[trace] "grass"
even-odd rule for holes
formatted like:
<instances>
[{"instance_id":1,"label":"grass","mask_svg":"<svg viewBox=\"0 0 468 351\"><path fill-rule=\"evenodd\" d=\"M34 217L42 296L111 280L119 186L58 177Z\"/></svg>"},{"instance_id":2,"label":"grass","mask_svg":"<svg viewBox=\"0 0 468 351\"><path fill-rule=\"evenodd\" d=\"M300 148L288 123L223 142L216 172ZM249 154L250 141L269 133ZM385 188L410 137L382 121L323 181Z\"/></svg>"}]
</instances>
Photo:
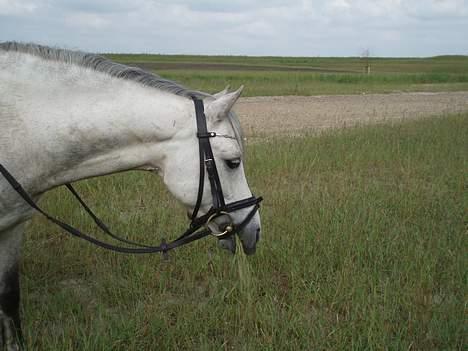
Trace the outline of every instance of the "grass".
<instances>
[{"instance_id":1,"label":"grass","mask_svg":"<svg viewBox=\"0 0 468 351\"><path fill-rule=\"evenodd\" d=\"M210 92L220 91L227 83L234 87L246 85L244 96L305 95L379 93L425 91L457 91L468 90L468 56L442 56L430 58L370 58L372 75L362 74L365 64L362 59L355 57L342 58L298 57L255 57L233 56L194 56L172 55L135 55L114 54L108 55L111 59L131 65L139 65L165 77L182 83L187 86Z\"/></svg>"},{"instance_id":2,"label":"grass","mask_svg":"<svg viewBox=\"0 0 468 351\"><path fill-rule=\"evenodd\" d=\"M364 60L358 57L271 57L231 56L162 55L140 54L106 54L110 59L128 64L137 63L144 63L157 65L165 63L182 64L217 64L229 69L232 64L236 69L240 65L247 67L269 67L273 70L283 68L299 68L304 70L314 68L329 71L363 72L365 64ZM468 56L442 56L423 58L378 58L370 57L369 59L373 72L379 73L467 73L468 67Z\"/></svg>"},{"instance_id":3,"label":"grass","mask_svg":"<svg viewBox=\"0 0 468 351\"><path fill-rule=\"evenodd\" d=\"M199 242L173 252L167 262L159 256L129 256L110 253L65 235L40 217L36 217L28 231L23 262L23 312L27 344L31 350L280 350L462 350L466 341L466 208L468 114L386 125L370 126L299 138L277 138L267 142L249 145L246 165L252 190L266 198L262 209L263 239L255 256L231 255L217 248L214 238ZM143 173L128 173L83 182L78 186L84 196L118 232L129 233L129 238L156 243L161 236L172 237L185 226L184 211L170 198L157 178ZM58 189L47 196L42 203L51 211L88 230L92 228L82 211L75 206L64 191Z\"/></svg>"},{"instance_id":4,"label":"grass","mask_svg":"<svg viewBox=\"0 0 468 351\"><path fill-rule=\"evenodd\" d=\"M447 74L383 74L367 75L344 73L329 73L323 74L311 72L286 72L264 71L205 71L183 70L168 70L157 72L165 78L177 81L189 87L195 87L199 90L210 92L216 92L222 90L228 83L233 89L245 84L244 96L267 96L290 95L300 95L304 96L315 95L378 93L412 92L417 91L457 91L468 90L468 74L463 75Z\"/></svg>"}]
</instances>

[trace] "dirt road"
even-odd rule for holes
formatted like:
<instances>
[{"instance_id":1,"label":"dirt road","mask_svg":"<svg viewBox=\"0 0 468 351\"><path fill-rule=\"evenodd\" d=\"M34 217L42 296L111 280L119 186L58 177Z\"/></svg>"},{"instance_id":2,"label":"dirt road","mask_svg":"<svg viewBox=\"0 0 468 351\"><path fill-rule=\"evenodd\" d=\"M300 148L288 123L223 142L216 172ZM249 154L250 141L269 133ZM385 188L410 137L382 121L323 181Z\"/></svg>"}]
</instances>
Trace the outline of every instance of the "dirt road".
<instances>
[{"instance_id":1,"label":"dirt road","mask_svg":"<svg viewBox=\"0 0 468 351\"><path fill-rule=\"evenodd\" d=\"M442 93L413 93L323 96L304 97L300 96L260 97L241 98L237 103L235 109L239 116L245 132L248 137L256 136L285 134L298 135L306 131L318 131L329 128L336 128L365 123L373 123L391 120L398 120L453 113L468 112L468 92Z\"/></svg>"}]
</instances>

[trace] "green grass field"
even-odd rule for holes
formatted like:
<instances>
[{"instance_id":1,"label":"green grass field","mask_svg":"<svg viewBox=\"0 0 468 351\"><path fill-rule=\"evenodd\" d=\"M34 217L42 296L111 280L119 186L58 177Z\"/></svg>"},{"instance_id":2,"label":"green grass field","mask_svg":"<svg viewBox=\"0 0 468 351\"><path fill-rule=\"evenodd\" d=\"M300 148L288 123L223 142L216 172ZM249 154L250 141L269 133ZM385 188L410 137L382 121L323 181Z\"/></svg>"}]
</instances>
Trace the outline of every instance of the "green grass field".
<instances>
[{"instance_id":1,"label":"green grass field","mask_svg":"<svg viewBox=\"0 0 468 351\"><path fill-rule=\"evenodd\" d=\"M370 58L371 75L364 74L365 61L357 57L343 58L329 58L273 57L215 56L148 55L108 54L111 59L130 65L136 65L193 88L210 92L221 90L229 83L233 87L246 85L244 96L303 95L378 93L419 91L453 91L468 90L468 56L442 56L430 58Z\"/></svg>"},{"instance_id":2,"label":"green grass field","mask_svg":"<svg viewBox=\"0 0 468 351\"><path fill-rule=\"evenodd\" d=\"M231 255L217 248L214 238L174 251L167 262L159 256L129 256L110 253L63 234L40 217L36 217L29 229L25 245L22 282L24 326L28 350L400 350L462 350L466 345L467 258L466 254L467 156L468 114L393 124L362 127L297 138L279 138L249 145L246 160L247 175L253 191L266 197L262 208L263 238L255 256ZM118 231L136 240L157 243L162 236L173 237L185 227L186 221L183 209L170 198L157 177L141 173L128 173L82 182L78 187L97 212ZM92 227L83 213L60 188L48 195L42 203L50 211L90 231Z\"/></svg>"}]
</instances>

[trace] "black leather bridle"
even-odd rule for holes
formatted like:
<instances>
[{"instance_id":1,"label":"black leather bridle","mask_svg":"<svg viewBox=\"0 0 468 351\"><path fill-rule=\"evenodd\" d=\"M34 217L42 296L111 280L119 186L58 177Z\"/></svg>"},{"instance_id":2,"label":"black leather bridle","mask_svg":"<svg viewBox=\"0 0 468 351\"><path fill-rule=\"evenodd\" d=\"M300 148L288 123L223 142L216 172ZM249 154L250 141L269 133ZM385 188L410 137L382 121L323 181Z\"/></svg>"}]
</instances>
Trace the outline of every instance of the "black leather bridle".
<instances>
[{"instance_id":1,"label":"black leather bridle","mask_svg":"<svg viewBox=\"0 0 468 351\"><path fill-rule=\"evenodd\" d=\"M226 204L224 198L223 192L211 146L209 139L217 136L216 132L208 132L207 129L206 117L204 113L204 105L202 100L193 97L195 106L197 126L197 135L199 142L200 171L198 192L196 204L191 217L191 226L196 226L200 223L205 223L204 226L208 225L211 220L221 215L225 215L229 217L229 213L248 207L254 206L250 212L242 222L235 227L232 223L223 228L223 233L213 234L221 238L223 238L241 230L251 219L259 208L259 204L262 200L262 197L258 197L253 196L242 200ZM213 207L204 215L197 217L201 204L204 190L205 168L210 182Z\"/></svg>"},{"instance_id":2,"label":"black leather bridle","mask_svg":"<svg viewBox=\"0 0 468 351\"><path fill-rule=\"evenodd\" d=\"M29 205L55 224L59 226L70 234L103 248L117 252L137 254L161 252L165 253L177 247L182 246L211 234L219 239L223 239L241 231L250 221L258 210L262 197L251 197L226 204L224 198L223 192L211 146L210 139L218 135L214 132L208 132L203 101L193 96L195 106L197 126L197 135L199 142L200 172L197 200L191 216L191 222L187 230L176 239L168 243L163 238L160 246L152 246L134 242L120 237L111 232L109 228L98 218L82 199L71 184L64 184L103 232L116 240L128 246L120 246L101 241L50 215L39 207L19 183L1 163L0 172L13 188ZM197 217L203 198L205 178L205 168L210 183L213 205L207 213L201 216ZM220 233L214 233L207 227L212 221L221 216L229 218L229 223L225 225ZM243 220L237 224L233 223L230 213L249 207L253 207Z\"/></svg>"}]
</instances>

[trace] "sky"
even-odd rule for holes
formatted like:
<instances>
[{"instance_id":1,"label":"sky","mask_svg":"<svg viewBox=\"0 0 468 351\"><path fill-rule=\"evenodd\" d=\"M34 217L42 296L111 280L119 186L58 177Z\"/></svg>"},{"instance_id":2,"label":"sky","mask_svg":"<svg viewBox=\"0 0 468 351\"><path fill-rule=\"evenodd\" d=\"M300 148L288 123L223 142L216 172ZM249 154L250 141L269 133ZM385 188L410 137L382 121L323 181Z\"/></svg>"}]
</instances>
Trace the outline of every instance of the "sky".
<instances>
[{"instance_id":1,"label":"sky","mask_svg":"<svg viewBox=\"0 0 468 351\"><path fill-rule=\"evenodd\" d=\"M269 56L361 56L367 49L370 56L393 57L420 57L450 54L468 55L468 0L263 0L68 0L0 0L0 41L23 41L93 52L232 55Z\"/></svg>"}]
</instances>

